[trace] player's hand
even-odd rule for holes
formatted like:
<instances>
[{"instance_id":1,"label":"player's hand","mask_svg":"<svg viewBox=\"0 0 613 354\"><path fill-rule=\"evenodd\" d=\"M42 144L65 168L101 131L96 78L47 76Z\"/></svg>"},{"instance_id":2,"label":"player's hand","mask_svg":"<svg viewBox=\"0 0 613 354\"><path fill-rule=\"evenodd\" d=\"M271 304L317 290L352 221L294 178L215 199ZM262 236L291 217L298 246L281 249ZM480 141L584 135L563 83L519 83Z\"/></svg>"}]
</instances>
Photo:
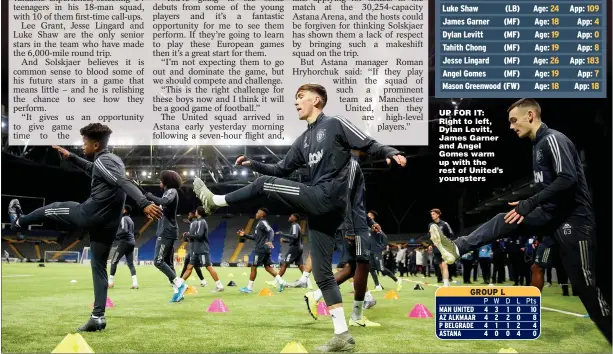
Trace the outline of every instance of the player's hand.
<instances>
[{"instance_id":1,"label":"player's hand","mask_svg":"<svg viewBox=\"0 0 613 354\"><path fill-rule=\"evenodd\" d=\"M288 241L287 240L282 238L281 241L283 243L287 243Z\"/></svg>"},{"instance_id":2,"label":"player's hand","mask_svg":"<svg viewBox=\"0 0 613 354\"><path fill-rule=\"evenodd\" d=\"M52 148L58 151L63 159L67 159L70 155L71 153L67 150L66 149L59 146L57 146L53 145Z\"/></svg>"},{"instance_id":3,"label":"player's hand","mask_svg":"<svg viewBox=\"0 0 613 354\"><path fill-rule=\"evenodd\" d=\"M282 232L279 231L274 234L278 235Z\"/></svg>"},{"instance_id":4,"label":"player's hand","mask_svg":"<svg viewBox=\"0 0 613 354\"><path fill-rule=\"evenodd\" d=\"M244 156L239 156L236 161L235 164L235 165L248 167L252 165L251 164L249 160Z\"/></svg>"},{"instance_id":5,"label":"player's hand","mask_svg":"<svg viewBox=\"0 0 613 354\"><path fill-rule=\"evenodd\" d=\"M355 240L355 235L345 235L344 238L351 241Z\"/></svg>"},{"instance_id":6,"label":"player's hand","mask_svg":"<svg viewBox=\"0 0 613 354\"><path fill-rule=\"evenodd\" d=\"M244 237L245 233L243 230L241 230L237 232L237 235L241 237Z\"/></svg>"},{"instance_id":7,"label":"player's hand","mask_svg":"<svg viewBox=\"0 0 613 354\"><path fill-rule=\"evenodd\" d=\"M521 216L517 211L515 207L514 209L508 212L505 216L505 223L511 224L515 223L520 224L524 221L524 216ZM512 206L516 206L520 204L517 200L516 202L509 202L508 204Z\"/></svg>"},{"instance_id":8,"label":"player's hand","mask_svg":"<svg viewBox=\"0 0 613 354\"><path fill-rule=\"evenodd\" d=\"M152 203L148 205L143 210L146 216L151 219L159 219L163 216L163 212L162 208Z\"/></svg>"},{"instance_id":9,"label":"player's hand","mask_svg":"<svg viewBox=\"0 0 613 354\"><path fill-rule=\"evenodd\" d=\"M392 159L399 165L402 167L405 167L406 165L406 157L402 156L404 155L396 154L398 155L395 155L390 158L386 158L386 161L388 165L390 165Z\"/></svg>"},{"instance_id":10,"label":"player's hand","mask_svg":"<svg viewBox=\"0 0 613 354\"><path fill-rule=\"evenodd\" d=\"M266 242L265 245L266 245L270 248L273 249L274 247L273 243L271 242Z\"/></svg>"}]
</instances>

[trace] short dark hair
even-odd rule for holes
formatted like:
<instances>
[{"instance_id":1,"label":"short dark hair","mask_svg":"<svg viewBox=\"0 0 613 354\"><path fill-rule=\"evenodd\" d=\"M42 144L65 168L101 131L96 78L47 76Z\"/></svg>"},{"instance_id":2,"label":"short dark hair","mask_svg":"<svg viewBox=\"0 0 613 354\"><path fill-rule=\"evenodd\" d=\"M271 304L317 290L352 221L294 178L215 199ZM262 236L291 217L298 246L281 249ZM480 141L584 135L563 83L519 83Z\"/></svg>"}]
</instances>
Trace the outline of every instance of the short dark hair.
<instances>
[{"instance_id":1,"label":"short dark hair","mask_svg":"<svg viewBox=\"0 0 613 354\"><path fill-rule=\"evenodd\" d=\"M440 217L442 214L442 213L440 209L436 208L430 210L431 214L433 212L439 215Z\"/></svg>"},{"instance_id":2,"label":"short dark hair","mask_svg":"<svg viewBox=\"0 0 613 354\"><path fill-rule=\"evenodd\" d=\"M90 140L97 142L104 148L108 145L108 141L113 131L106 125L99 123L90 123L80 129L80 134Z\"/></svg>"},{"instance_id":3,"label":"short dark hair","mask_svg":"<svg viewBox=\"0 0 613 354\"><path fill-rule=\"evenodd\" d=\"M515 102L508 108L507 113L514 109L515 108L526 108L531 109L535 112L537 117L541 118L541 108L537 101L533 99L529 98L524 98Z\"/></svg>"},{"instance_id":4,"label":"short dark hair","mask_svg":"<svg viewBox=\"0 0 613 354\"><path fill-rule=\"evenodd\" d=\"M203 206L198 206L196 210L196 213L200 216L204 216L202 217L206 216L206 212Z\"/></svg>"},{"instance_id":5,"label":"short dark hair","mask_svg":"<svg viewBox=\"0 0 613 354\"><path fill-rule=\"evenodd\" d=\"M263 207L262 207L257 210L259 210L263 211L267 216L269 214L269 210L267 208Z\"/></svg>"},{"instance_id":6,"label":"short dark hair","mask_svg":"<svg viewBox=\"0 0 613 354\"><path fill-rule=\"evenodd\" d=\"M369 213L373 214L376 219L378 217L378 213L376 211L372 210L367 213Z\"/></svg>"},{"instance_id":7,"label":"short dark hair","mask_svg":"<svg viewBox=\"0 0 613 354\"><path fill-rule=\"evenodd\" d=\"M163 170L160 174L160 179L163 185L167 188L176 188L174 189L180 188L181 184L182 184L182 180L180 176L177 172L170 170Z\"/></svg>"},{"instance_id":8,"label":"short dark hair","mask_svg":"<svg viewBox=\"0 0 613 354\"><path fill-rule=\"evenodd\" d=\"M300 220L300 215L296 213L292 213L291 216L293 216L297 219L295 220Z\"/></svg>"},{"instance_id":9,"label":"short dark hair","mask_svg":"<svg viewBox=\"0 0 613 354\"><path fill-rule=\"evenodd\" d=\"M124 209L126 210L126 214L129 215L131 215L132 209L133 208L129 205L124 205Z\"/></svg>"},{"instance_id":10,"label":"short dark hair","mask_svg":"<svg viewBox=\"0 0 613 354\"><path fill-rule=\"evenodd\" d=\"M296 97L301 91L305 91L312 92L320 96L321 100L321 107L319 108L323 109L326 105L328 100L327 91L322 85L316 84L302 84L298 89L296 93Z\"/></svg>"}]
</instances>

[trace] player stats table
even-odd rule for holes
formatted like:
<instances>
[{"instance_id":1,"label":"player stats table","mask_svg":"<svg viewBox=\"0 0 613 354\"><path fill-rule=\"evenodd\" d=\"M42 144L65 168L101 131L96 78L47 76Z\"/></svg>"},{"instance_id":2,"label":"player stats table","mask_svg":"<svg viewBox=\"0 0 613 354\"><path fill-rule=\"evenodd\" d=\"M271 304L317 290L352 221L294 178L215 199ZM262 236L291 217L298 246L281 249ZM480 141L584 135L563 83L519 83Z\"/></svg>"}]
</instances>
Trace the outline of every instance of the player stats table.
<instances>
[{"instance_id":1,"label":"player stats table","mask_svg":"<svg viewBox=\"0 0 613 354\"><path fill-rule=\"evenodd\" d=\"M495 0L479 1L437 0L435 13L436 39L435 64L436 83L435 96L443 98L461 97L470 98L516 97L526 96L536 98L606 98L607 40L607 0Z\"/></svg>"},{"instance_id":2,"label":"player stats table","mask_svg":"<svg viewBox=\"0 0 613 354\"><path fill-rule=\"evenodd\" d=\"M529 340L536 339L540 336L541 328L541 292L535 287L442 287L436 290L436 335L439 339L448 340Z\"/></svg>"}]
</instances>

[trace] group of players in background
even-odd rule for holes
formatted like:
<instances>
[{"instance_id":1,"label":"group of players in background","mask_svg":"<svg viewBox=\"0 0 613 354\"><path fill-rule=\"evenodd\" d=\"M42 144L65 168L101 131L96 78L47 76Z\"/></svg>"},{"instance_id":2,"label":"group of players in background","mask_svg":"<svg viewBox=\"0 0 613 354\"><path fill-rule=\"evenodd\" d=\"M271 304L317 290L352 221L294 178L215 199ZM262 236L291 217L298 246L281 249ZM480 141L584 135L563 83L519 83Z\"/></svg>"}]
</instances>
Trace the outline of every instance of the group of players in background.
<instances>
[{"instance_id":1,"label":"group of players in background","mask_svg":"<svg viewBox=\"0 0 613 354\"><path fill-rule=\"evenodd\" d=\"M81 129L84 155L92 162L55 146L63 157L73 162L92 177L91 197L85 203L67 202L54 203L14 219L12 226L15 230L49 219L71 224L90 232L95 303L91 318L78 330L95 331L106 328L105 303L108 285L106 266L112 243L120 223L129 230L129 222L122 222L121 214L128 194L149 218L159 219L154 264L169 280L174 290L172 301L180 301L187 288L185 281L193 265L205 266L217 282L216 291L222 291L223 287L210 265L208 243L204 242L207 226L203 218L220 208L264 197L283 203L293 212L308 216L311 251L301 277L295 285L306 283L312 271L319 290L306 294L305 299L314 318L316 298L323 298L330 312L335 336L315 350L324 352L353 351L357 343L349 331L339 286L350 278L354 279L354 304L349 326L367 327L369 322L363 315L367 278L373 268L391 276L376 259L371 268L371 259L379 253L371 236L382 232L380 226L366 212L364 205L365 184L359 161L366 156L375 156L404 167L407 159L398 150L378 143L345 118L325 115L322 111L328 100L326 88L316 84L306 84L297 89L295 105L300 120L307 121L307 129L291 146L285 157L276 164L265 164L241 155L235 165L251 168L262 175L248 185L226 195L214 195L198 177L193 180L194 193L203 203L185 236L192 241L190 262L182 276L177 276L172 265L172 246L179 232L176 218L178 205L177 189L181 183L181 177L174 171L163 171L160 176L164 195L160 198L142 191L126 178L124 165L120 158L108 151L107 146L111 131L107 126L95 122ZM510 126L520 138L530 138L533 143L533 162L535 181L543 190L528 199L511 203L512 210L494 217L469 235L452 240L445 233L446 223L434 219L428 228L444 280L448 278L449 268L463 255L501 238L524 235L552 235L559 244L573 289L577 291L591 318L611 343L611 316L609 303L596 285L593 264L595 223L591 203L580 159L572 142L563 134L547 127L541 120L540 106L534 100L522 99L508 109ZM265 220L267 210L261 207L257 215L256 235L238 234L255 240L250 281L241 291L248 293L252 291L258 265L264 265L282 291L287 284L271 266L270 247L274 232ZM345 264L335 274L332 270L332 256L338 239L343 240ZM305 165L310 179L309 185L282 178ZM290 261L294 255L288 252Z\"/></svg>"}]
</instances>

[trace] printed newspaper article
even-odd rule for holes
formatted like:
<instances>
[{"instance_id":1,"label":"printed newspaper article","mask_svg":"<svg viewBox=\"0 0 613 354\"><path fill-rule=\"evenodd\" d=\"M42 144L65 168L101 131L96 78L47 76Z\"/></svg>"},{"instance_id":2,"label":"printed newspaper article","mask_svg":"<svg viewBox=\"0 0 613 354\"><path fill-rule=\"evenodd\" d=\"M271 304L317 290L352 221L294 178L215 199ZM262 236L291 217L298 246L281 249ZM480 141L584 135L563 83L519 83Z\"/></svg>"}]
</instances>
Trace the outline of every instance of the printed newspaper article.
<instances>
[{"instance_id":1,"label":"printed newspaper article","mask_svg":"<svg viewBox=\"0 0 613 354\"><path fill-rule=\"evenodd\" d=\"M611 203L612 187L611 1L602 0L104 0L2 0L1 116L2 238L1 346L3 352L375 352L611 352L611 302Z\"/></svg>"}]
</instances>

